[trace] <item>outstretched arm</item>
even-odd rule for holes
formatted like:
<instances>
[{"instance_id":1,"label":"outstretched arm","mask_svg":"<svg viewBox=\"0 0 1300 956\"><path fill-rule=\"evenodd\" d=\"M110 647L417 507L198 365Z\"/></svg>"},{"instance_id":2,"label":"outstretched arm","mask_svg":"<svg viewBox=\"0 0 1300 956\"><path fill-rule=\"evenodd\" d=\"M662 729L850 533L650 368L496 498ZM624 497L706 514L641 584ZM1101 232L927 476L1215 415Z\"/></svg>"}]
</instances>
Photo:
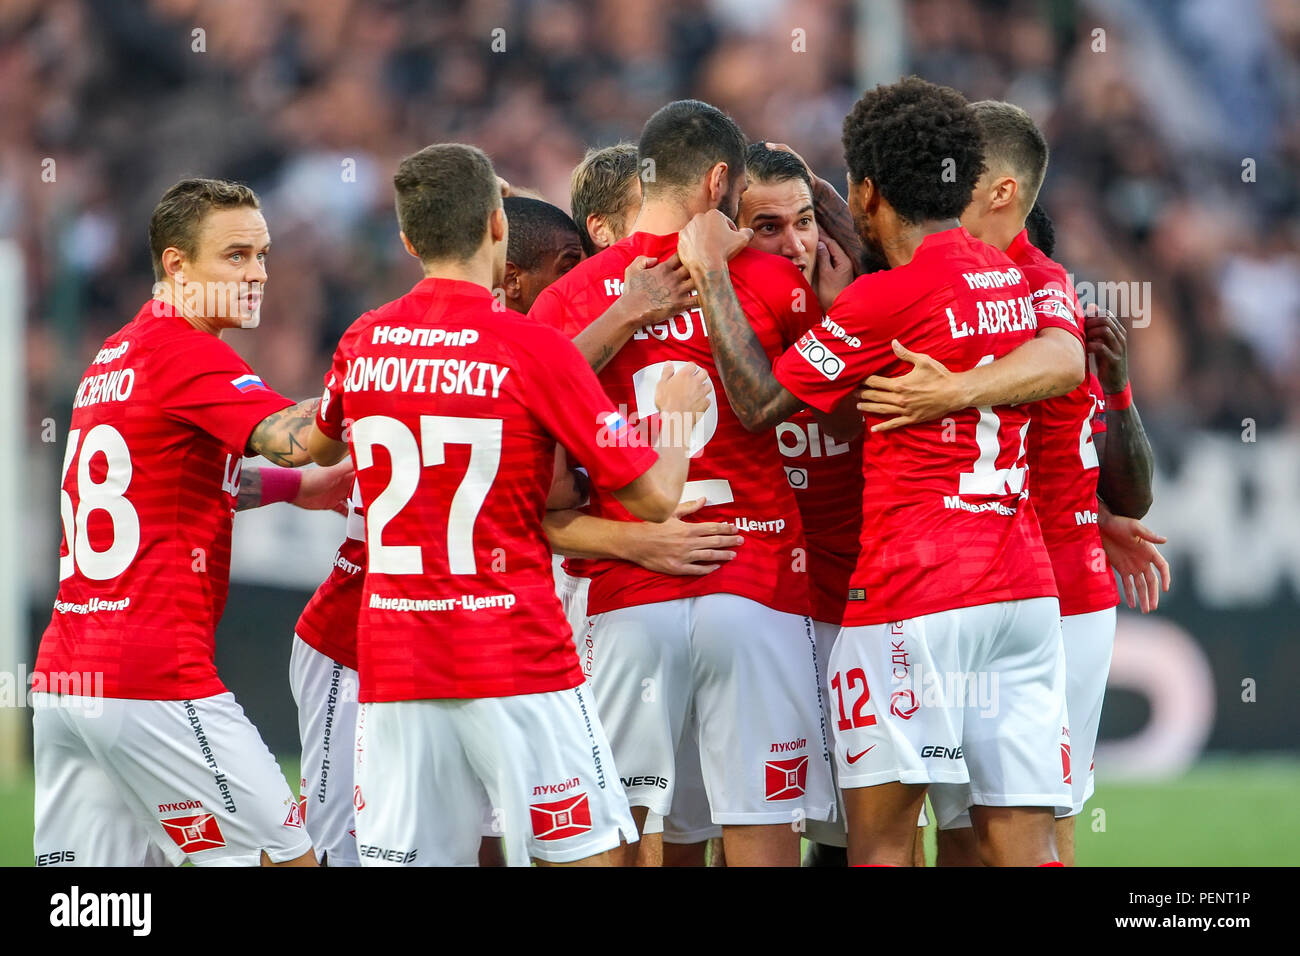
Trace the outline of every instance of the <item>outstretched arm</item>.
<instances>
[{"instance_id":1,"label":"outstretched arm","mask_svg":"<svg viewBox=\"0 0 1300 956\"><path fill-rule=\"evenodd\" d=\"M351 460L330 467L291 469L246 462L241 470L236 510L246 510L280 502L287 502L306 510L332 510L346 514L346 504L355 476Z\"/></svg>"}]
</instances>

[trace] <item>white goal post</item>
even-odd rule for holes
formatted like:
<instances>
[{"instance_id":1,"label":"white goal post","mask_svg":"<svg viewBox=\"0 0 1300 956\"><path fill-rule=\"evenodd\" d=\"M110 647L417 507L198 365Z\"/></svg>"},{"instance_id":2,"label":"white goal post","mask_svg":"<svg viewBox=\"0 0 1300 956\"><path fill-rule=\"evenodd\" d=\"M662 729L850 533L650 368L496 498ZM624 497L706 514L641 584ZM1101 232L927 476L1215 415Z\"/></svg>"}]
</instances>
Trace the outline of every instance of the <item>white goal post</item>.
<instances>
[{"instance_id":1,"label":"white goal post","mask_svg":"<svg viewBox=\"0 0 1300 956\"><path fill-rule=\"evenodd\" d=\"M0 528L5 529L0 547L0 681L9 684L0 695L0 786L28 773L26 746L30 723L26 708L27 674L26 620L27 616L26 571L23 552L24 503L28 495L21 483L25 453L23 419L27 415L25 377L25 279L22 251L14 240L0 240Z\"/></svg>"}]
</instances>

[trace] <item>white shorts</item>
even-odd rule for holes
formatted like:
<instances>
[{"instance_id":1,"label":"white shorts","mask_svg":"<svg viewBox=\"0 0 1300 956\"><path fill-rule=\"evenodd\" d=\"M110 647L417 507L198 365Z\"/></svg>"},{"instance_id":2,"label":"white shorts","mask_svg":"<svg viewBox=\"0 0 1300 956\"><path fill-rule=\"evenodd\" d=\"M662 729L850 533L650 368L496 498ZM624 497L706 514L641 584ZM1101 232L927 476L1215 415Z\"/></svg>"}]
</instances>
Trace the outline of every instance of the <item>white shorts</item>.
<instances>
[{"instance_id":1,"label":"white shorts","mask_svg":"<svg viewBox=\"0 0 1300 956\"><path fill-rule=\"evenodd\" d=\"M74 863L79 866L179 865L187 859L199 866L258 866L264 850L272 863L287 862L313 849L297 804L276 761L230 692L190 701L163 701L33 694L35 793L35 852L38 862Z\"/></svg>"},{"instance_id":2,"label":"white shorts","mask_svg":"<svg viewBox=\"0 0 1300 956\"><path fill-rule=\"evenodd\" d=\"M675 767L677 776L670 813L661 821L664 843L679 845L688 845L722 837L722 827L713 823L706 789L704 784L698 744L699 730L698 718L693 709L688 716L676 754ZM647 822L646 833L655 832Z\"/></svg>"},{"instance_id":3,"label":"white shorts","mask_svg":"<svg viewBox=\"0 0 1300 956\"><path fill-rule=\"evenodd\" d=\"M575 647L581 661L585 660L585 641L588 625L587 614L587 597L590 585L590 578L569 575L562 567L564 558L558 555L553 555L553 574L556 592L560 600L563 611L572 629Z\"/></svg>"},{"instance_id":4,"label":"white shorts","mask_svg":"<svg viewBox=\"0 0 1300 956\"><path fill-rule=\"evenodd\" d=\"M529 866L531 858L558 863L580 860L637 840L636 831L589 688L585 684L568 690L493 698L401 701L361 704L358 724L355 767L358 849L363 865L476 865L485 809L497 832L504 836L510 866Z\"/></svg>"},{"instance_id":5,"label":"white shorts","mask_svg":"<svg viewBox=\"0 0 1300 956\"><path fill-rule=\"evenodd\" d=\"M828 684L830 654L842 626L838 624L813 620L813 624L816 646L819 675L823 683L822 690L823 713L827 728L832 728L839 715L831 713L832 701L832 692ZM835 780L836 818L832 821L808 821L806 837L810 842L847 849L847 821L841 791L839 786L837 761L831 760L831 767ZM918 828L929 826L929 818L924 803L918 817Z\"/></svg>"},{"instance_id":6,"label":"white shorts","mask_svg":"<svg viewBox=\"0 0 1300 956\"><path fill-rule=\"evenodd\" d=\"M1066 663L1066 694L1070 718L1068 742L1061 752L1068 758L1067 779L1071 784L1073 800L1070 816L1080 813L1095 789L1093 768L1094 754L1103 702L1115 637L1116 608L1110 608L1099 611L1063 617L1061 621Z\"/></svg>"},{"instance_id":7,"label":"white shorts","mask_svg":"<svg viewBox=\"0 0 1300 956\"><path fill-rule=\"evenodd\" d=\"M940 826L948 826L968 805L1068 807L1072 798L1062 772L1061 747L1068 734L1064 659L1057 599L1037 598L948 610L893 623L844 628L832 651L828 684L834 696L836 757L840 786L847 789L898 781L908 784L930 784L931 803Z\"/></svg>"},{"instance_id":8,"label":"white shorts","mask_svg":"<svg viewBox=\"0 0 1300 956\"><path fill-rule=\"evenodd\" d=\"M841 625L814 620L813 624L819 677L821 686L824 725L830 734L835 716L831 714L832 699L827 685L830 653L841 629ZM832 759L831 766L834 783L834 794L836 802L836 812L834 821L809 821L805 835L810 841L824 845L847 848L847 829L842 797L838 784L836 762Z\"/></svg>"},{"instance_id":9,"label":"white shorts","mask_svg":"<svg viewBox=\"0 0 1300 956\"><path fill-rule=\"evenodd\" d=\"M666 817L672 809L679 780L676 755L692 706L699 718L698 740L703 780L714 824L759 825L829 818L834 812L829 756L825 742L811 625L807 618L777 611L733 594L713 594L618 609L591 617L589 677L631 803Z\"/></svg>"},{"instance_id":10,"label":"white shorts","mask_svg":"<svg viewBox=\"0 0 1300 956\"><path fill-rule=\"evenodd\" d=\"M358 705L358 676L356 671L320 653L295 635L292 646L290 665L290 686L298 711L298 727L302 746L299 806L318 858L333 866L358 866L354 812L353 753Z\"/></svg>"}]
</instances>

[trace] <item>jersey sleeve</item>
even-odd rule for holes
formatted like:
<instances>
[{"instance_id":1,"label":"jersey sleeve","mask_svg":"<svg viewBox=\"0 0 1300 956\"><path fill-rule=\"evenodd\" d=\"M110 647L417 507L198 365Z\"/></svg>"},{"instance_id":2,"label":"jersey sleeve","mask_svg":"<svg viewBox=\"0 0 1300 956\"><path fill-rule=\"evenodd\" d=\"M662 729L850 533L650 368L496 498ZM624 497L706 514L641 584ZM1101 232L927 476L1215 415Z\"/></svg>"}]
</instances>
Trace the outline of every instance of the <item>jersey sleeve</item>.
<instances>
[{"instance_id":1,"label":"jersey sleeve","mask_svg":"<svg viewBox=\"0 0 1300 956\"><path fill-rule=\"evenodd\" d=\"M344 385L347 367L343 354L343 342L335 353L330 371L325 376L324 388L315 421L317 429L323 434L336 441L342 441L345 424L344 417Z\"/></svg>"},{"instance_id":2,"label":"jersey sleeve","mask_svg":"<svg viewBox=\"0 0 1300 956\"><path fill-rule=\"evenodd\" d=\"M1044 270L1041 275L1027 276L1033 289L1031 296L1039 330L1047 328L1060 328L1069 332L1082 343L1084 339L1084 317L1073 287L1064 271Z\"/></svg>"},{"instance_id":3,"label":"jersey sleeve","mask_svg":"<svg viewBox=\"0 0 1300 956\"><path fill-rule=\"evenodd\" d=\"M594 373L577 349L559 333L539 327L521 352L529 370L529 396L531 410L546 430L568 451L571 461L581 462L596 486L611 491L624 487L651 467L658 458L657 452L642 443L602 388Z\"/></svg>"},{"instance_id":4,"label":"jersey sleeve","mask_svg":"<svg viewBox=\"0 0 1300 956\"><path fill-rule=\"evenodd\" d=\"M233 452L244 455L252 430L267 417L295 403L269 387L228 344L214 338L209 341L164 348L159 354L160 360L152 373L161 409L168 416L212 435Z\"/></svg>"},{"instance_id":5,"label":"jersey sleeve","mask_svg":"<svg viewBox=\"0 0 1300 956\"><path fill-rule=\"evenodd\" d=\"M878 307L881 297L871 295L874 275L859 277L835 302L821 328L807 328L798 339L778 360L774 367L774 375L784 387L809 406L827 413L831 412L868 377L896 360L892 350L892 325ZM843 336L835 336L826 331L826 325L843 330Z\"/></svg>"}]
</instances>

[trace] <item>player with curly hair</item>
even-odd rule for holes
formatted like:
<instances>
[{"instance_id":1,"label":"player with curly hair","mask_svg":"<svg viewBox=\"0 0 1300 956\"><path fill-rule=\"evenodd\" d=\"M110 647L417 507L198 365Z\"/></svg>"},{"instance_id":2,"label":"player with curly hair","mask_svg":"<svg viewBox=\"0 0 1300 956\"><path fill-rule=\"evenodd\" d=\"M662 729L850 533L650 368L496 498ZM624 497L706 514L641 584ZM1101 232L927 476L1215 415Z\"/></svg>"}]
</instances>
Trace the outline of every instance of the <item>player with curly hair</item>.
<instances>
[{"instance_id":1,"label":"player with curly hair","mask_svg":"<svg viewBox=\"0 0 1300 956\"><path fill-rule=\"evenodd\" d=\"M1025 490L1028 409L1003 405L965 408L940 421L867 434L863 454L864 491L861 553L849 587L845 617L827 667L837 766L848 819L850 864L910 865L918 813L928 789L940 823L963 811L969 798L981 856L992 865L1059 865L1053 838L1053 812L1071 799L1060 768L1060 733L1066 719L1064 662L1055 581L1034 510ZM1025 279L1005 253L972 237L958 221L984 168L982 132L974 112L958 92L912 77L865 93L845 120L843 136L852 216L865 246L884 256L890 268L860 277L839 296L826 317L770 368L731 292L726 259L750 238L716 213L699 216L681 233L678 253L696 281L715 357L733 407L755 428L784 420L806 404L843 422L863 373L899 374L911 368L894 353L898 340L908 340L955 370L991 363L1035 335L1037 322Z\"/></svg>"}]
</instances>

